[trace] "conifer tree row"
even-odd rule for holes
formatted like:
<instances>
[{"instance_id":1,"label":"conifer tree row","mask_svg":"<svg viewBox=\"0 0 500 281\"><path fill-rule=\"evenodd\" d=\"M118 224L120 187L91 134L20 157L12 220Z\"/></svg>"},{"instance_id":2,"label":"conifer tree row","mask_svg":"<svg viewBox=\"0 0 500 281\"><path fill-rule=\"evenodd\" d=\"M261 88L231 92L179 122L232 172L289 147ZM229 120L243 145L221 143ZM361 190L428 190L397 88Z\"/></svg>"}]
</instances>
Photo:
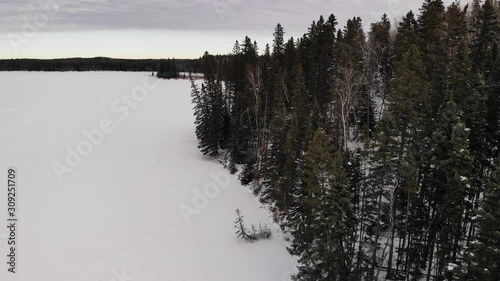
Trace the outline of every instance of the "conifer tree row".
<instances>
[{"instance_id":1,"label":"conifer tree row","mask_svg":"<svg viewBox=\"0 0 500 281\"><path fill-rule=\"evenodd\" d=\"M258 198L271 207L277 221L290 236L289 252L298 258L300 264L295 280L478 280L500 280L497 261L500 250L500 217L494 205L498 200L498 164L500 141L500 4L494 0L475 0L469 5L454 3L447 8L441 0L425 0L418 12L408 12L394 27L386 14L365 33L361 18L353 17L341 28L334 14L314 20L303 37L287 39L284 27L279 24L275 27L273 43L260 52L256 42L247 37L234 45L232 55L214 56L207 54L201 59L206 81L200 84L193 81L192 94L196 118L196 131L202 152L227 162L233 173L238 166L241 183L250 186Z\"/></svg>"}]
</instances>

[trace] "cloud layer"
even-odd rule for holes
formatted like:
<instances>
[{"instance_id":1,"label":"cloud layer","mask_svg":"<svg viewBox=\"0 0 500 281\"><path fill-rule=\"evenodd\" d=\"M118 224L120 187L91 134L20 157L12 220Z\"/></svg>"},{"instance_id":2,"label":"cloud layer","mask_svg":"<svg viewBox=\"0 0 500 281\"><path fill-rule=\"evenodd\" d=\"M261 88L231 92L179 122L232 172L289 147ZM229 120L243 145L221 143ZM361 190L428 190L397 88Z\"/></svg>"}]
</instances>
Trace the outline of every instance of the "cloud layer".
<instances>
[{"instance_id":1,"label":"cloud layer","mask_svg":"<svg viewBox=\"0 0 500 281\"><path fill-rule=\"evenodd\" d=\"M183 0L82 0L78 1L66 0L2 0L0 7L0 16L2 23L0 27L0 32L20 32L30 22L44 19L46 13L49 19L45 27L47 31L120 30L156 30L160 29L199 31L267 31L279 22L283 24L286 30L294 32L300 31L305 32L308 25L322 14L326 16L332 13L336 15L341 26L352 16L361 16L365 22L365 26L379 19L383 13L387 13L391 19L395 20L411 9L416 10L421 5L420 1L410 0Z\"/></svg>"}]
</instances>

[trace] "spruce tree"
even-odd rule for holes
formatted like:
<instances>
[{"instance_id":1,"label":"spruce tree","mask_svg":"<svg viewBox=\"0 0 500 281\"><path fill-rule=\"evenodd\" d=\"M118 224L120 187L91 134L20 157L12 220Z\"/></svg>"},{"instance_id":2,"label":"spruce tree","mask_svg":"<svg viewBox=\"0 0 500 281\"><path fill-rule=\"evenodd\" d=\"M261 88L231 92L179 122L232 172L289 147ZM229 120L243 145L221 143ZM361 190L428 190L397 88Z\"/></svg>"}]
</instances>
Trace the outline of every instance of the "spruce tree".
<instances>
[{"instance_id":1,"label":"spruce tree","mask_svg":"<svg viewBox=\"0 0 500 281\"><path fill-rule=\"evenodd\" d=\"M498 202L500 202L500 158L496 164L496 168L489 180L481 203L481 207L479 211L479 229L474 241L470 244L467 257L468 265L466 277L467 280L488 281L500 280L500 208L498 208Z\"/></svg>"},{"instance_id":2,"label":"spruce tree","mask_svg":"<svg viewBox=\"0 0 500 281\"><path fill-rule=\"evenodd\" d=\"M322 15L317 22L313 22L308 32L302 39L303 40L299 46L299 51L302 51L302 57L300 62L304 69L304 75L307 88L311 97L311 102L317 103L318 111L316 112L321 127L328 128L330 120L328 118L329 105L332 101L332 92L334 87L335 59L335 44L336 40L335 35L337 22L335 16L330 15L326 22Z\"/></svg>"},{"instance_id":3,"label":"spruce tree","mask_svg":"<svg viewBox=\"0 0 500 281\"><path fill-rule=\"evenodd\" d=\"M409 49L412 45L418 46L420 41L418 34L418 23L415 18L415 14L410 10L403 18L398 27L398 31L396 35L395 46L395 54L394 61L401 61L404 55Z\"/></svg>"},{"instance_id":4,"label":"spruce tree","mask_svg":"<svg viewBox=\"0 0 500 281\"><path fill-rule=\"evenodd\" d=\"M299 272L296 277L297 280L348 280L351 274L352 246L355 236L356 220L350 197L348 180L342 165L342 159L339 152L334 152L331 141L326 133L320 129L314 135L306 155L304 181L305 195L302 199L304 205L302 213L294 228L294 239L290 250L292 254L299 256Z\"/></svg>"},{"instance_id":5,"label":"spruce tree","mask_svg":"<svg viewBox=\"0 0 500 281\"><path fill-rule=\"evenodd\" d=\"M367 55L368 56L365 76L364 79L364 87L368 88L368 93L373 92L373 95L381 100L380 106L374 114L377 118L377 120L381 118L382 112L391 94L393 74L393 58L394 48L390 33L391 29L391 24L386 14L385 13L380 21L371 25L371 29L369 35Z\"/></svg>"},{"instance_id":6,"label":"spruce tree","mask_svg":"<svg viewBox=\"0 0 500 281\"><path fill-rule=\"evenodd\" d=\"M370 161L370 176L368 188L365 191L365 197L363 210L364 214L365 222L364 236L362 240L366 244L368 257L367 266L367 274L368 280L376 280L377 270L383 266L385 257L387 257L387 253L383 254L381 246L384 233L390 229L391 225L389 213L392 195L397 185L397 180L398 168L401 162L398 159L398 151L399 147L398 138L398 133L394 119L390 112L386 112L380 121L377 128L377 135L375 141L372 155Z\"/></svg>"},{"instance_id":7,"label":"spruce tree","mask_svg":"<svg viewBox=\"0 0 500 281\"><path fill-rule=\"evenodd\" d=\"M433 207L436 208L435 226L439 227L437 239L438 246L437 257L438 274L446 276L448 280L452 280L454 273L448 269L448 265L457 265L461 260L462 245L465 237L463 230L464 225L463 216L466 210L465 201L466 196L470 193L469 188L469 179L471 175L472 162L468 149L469 145L468 138L469 132L459 118L459 113L456 105L452 99L447 104L439 122L439 126L434 134L435 147L433 151L435 156L434 162L436 163L435 188L433 198L435 203Z\"/></svg>"},{"instance_id":8,"label":"spruce tree","mask_svg":"<svg viewBox=\"0 0 500 281\"><path fill-rule=\"evenodd\" d=\"M275 28L273 36L274 36L273 43L273 48L272 53L276 63L278 67L283 67L284 65L285 43L284 35L285 33L283 28L281 24L279 24L279 22Z\"/></svg>"},{"instance_id":9,"label":"spruce tree","mask_svg":"<svg viewBox=\"0 0 500 281\"><path fill-rule=\"evenodd\" d=\"M274 114L270 127L269 155L266 159L264 171L264 182L266 188L262 195L264 201L275 204L278 209L282 209L284 205L284 201L283 194L284 194L283 177L285 170L287 158L285 147L287 142L287 135L289 127L289 121L288 112L282 98L280 100Z\"/></svg>"},{"instance_id":10,"label":"spruce tree","mask_svg":"<svg viewBox=\"0 0 500 281\"><path fill-rule=\"evenodd\" d=\"M468 48L469 36L465 21L466 17L466 11L461 9L459 5L454 3L448 9L445 14L445 18L448 27L447 34L447 43L449 51L448 84L447 88L449 95L453 95L454 99L466 125L470 130L469 142L470 144L470 152L473 159L472 175L470 178L470 183L473 191L467 195L466 205L465 222L467 229L466 240L469 241L475 227L475 223L472 219L477 202L487 176L486 171L490 164L487 154L488 149L487 138L488 132L486 129L486 116L487 106L486 102L487 94L485 87L481 85L481 78L479 74L474 71ZM477 1L474 4L475 7L480 7Z\"/></svg>"},{"instance_id":11,"label":"spruce tree","mask_svg":"<svg viewBox=\"0 0 500 281\"><path fill-rule=\"evenodd\" d=\"M419 17L410 12L403 17L394 35L387 14L372 25L366 41L360 17L351 18L342 30L337 30L337 19L332 15L313 22L306 33L297 40L284 38L282 25L276 26L272 47L266 46L263 56L259 56L256 42L247 37L235 45L232 54L214 57L207 54L199 60L206 80L200 85L192 83L192 96L196 118L196 131L202 152L209 155L229 151L232 172L238 164L243 165L242 184L258 183L254 192L272 206L283 227L291 236L290 252L300 260L298 280L377 280L381 278L417 280L496 280L495 253L488 245L494 245L495 214L489 204L496 195L490 187L498 175L492 173L500 145L500 66L498 4L493 0L473 0L471 14L457 2L445 9L442 0L425 0ZM164 72L173 73L172 60L165 60L161 67ZM464 261L463 251L469 253Z\"/></svg>"},{"instance_id":12,"label":"spruce tree","mask_svg":"<svg viewBox=\"0 0 500 281\"><path fill-rule=\"evenodd\" d=\"M396 62L395 71L394 87L389 109L395 122L400 135L403 149L407 144L410 135L416 136L425 121L425 117L429 115L430 84L428 83L424 65L419 51L416 45L411 45L408 51L404 55L401 61Z\"/></svg>"},{"instance_id":13,"label":"spruce tree","mask_svg":"<svg viewBox=\"0 0 500 281\"><path fill-rule=\"evenodd\" d=\"M432 132L428 117L431 116L430 109L430 88L421 54L416 45L410 45L408 51L402 56L400 61L395 61L395 77L393 83L394 86L387 112L390 116L394 125L392 135L392 137L396 142L391 152L393 155L392 165L397 164L393 174L393 185L388 188L386 196L389 202L389 209L387 222L390 232L388 242L388 265L387 278L392 278L394 273L393 270L395 239L396 232L401 232L402 224L398 221L400 217L396 216L396 210L406 207L404 201L398 200L401 189L396 189L401 185L403 177L401 168L406 154L411 153L415 158L420 173L422 173L422 166L430 167L428 155L430 136ZM425 218L414 218L422 222ZM418 239L424 239L424 237L418 237Z\"/></svg>"},{"instance_id":14,"label":"spruce tree","mask_svg":"<svg viewBox=\"0 0 500 281\"><path fill-rule=\"evenodd\" d=\"M238 238L248 242L252 242L258 239L246 228L243 220L244 218L241 214L240 210L238 208L236 211L237 217L234 227L235 227L237 236Z\"/></svg>"},{"instance_id":15,"label":"spruce tree","mask_svg":"<svg viewBox=\"0 0 500 281\"><path fill-rule=\"evenodd\" d=\"M194 112L196 119L196 134L199 141L199 148L203 154L211 156L217 156L220 149L225 149L228 136L229 125L227 107L225 106L221 82L215 79L215 61L214 57L206 53L203 59L206 73L206 80L199 89L193 80L191 80L192 93L191 94L194 107Z\"/></svg>"},{"instance_id":16,"label":"spruce tree","mask_svg":"<svg viewBox=\"0 0 500 281\"><path fill-rule=\"evenodd\" d=\"M431 87L430 104L432 117L437 117L440 109L446 99L446 48L444 40L442 27L443 25L444 5L442 0L425 0L421 12L419 19L420 48L424 64Z\"/></svg>"},{"instance_id":17,"label":"spruce tree","mask_svg":"<svg viewBox=\"0 0 500 281\"><path fill-rule=\"evenodd\" d=\"M487 153L488 159L495 159L499 155L500 151L500 54L497 54L495 59L493 62L493 52L492 55L492 60L491 75L489 79L487 104L486 123L487 139L487 143L489 148ZM498 49L496 52L498 53ZM499 35L500 38L500 32Z\"/></svg>"},{"instance_id":18,"label":"spruce tree","mask_svg":"<svg viewBox=\"0 0 500 281\"><path fill-rule=\"evenodd\" d=\"M475 69L481 73L488 71L487 68L488 63L487 60L487 51L493 49L495 45L498 45L499 28L499 23L498 16L495 10L494 4L492 0L486 0L480 9L476 11L475 18L472 46L472 57Z\"/></svg>"},{"instance_id":19,"label":"spruce tree","mask_svg":"<svg viewBox=\"0 0 500 281\"><path fill-rule=\"evenodd\" d=\"M283 197L285 198L284 202L283 210L288 212L290 208L293 208L297 203L295 196L304 173L303 169L304 163L303 155L305 154L309 137L308 132L310 117L310 111L307 99L307 93L302 68L300 64L294 71L297 77L293 85L290 111L289 126L286 137L286 140L284 148L286 157L283 177L282 180L285 186Z\"/></svg>"}]
</instances>

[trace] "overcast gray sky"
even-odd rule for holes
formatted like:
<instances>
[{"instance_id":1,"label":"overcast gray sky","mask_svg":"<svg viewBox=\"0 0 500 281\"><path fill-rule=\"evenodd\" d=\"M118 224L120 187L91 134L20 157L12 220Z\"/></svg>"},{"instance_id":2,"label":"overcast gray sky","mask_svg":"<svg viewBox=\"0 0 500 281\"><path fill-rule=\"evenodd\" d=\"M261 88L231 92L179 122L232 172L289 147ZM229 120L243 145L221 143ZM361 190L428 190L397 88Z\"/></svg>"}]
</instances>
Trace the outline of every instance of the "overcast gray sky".
<instances>
[{"instance_id":1,"label":"overcast gray sky","mask_svg":"<svg viewBox=\"0 0 500 281\"><path fill-rule=\"evenodd\" d=\"M89 57L100 56L142 58L180 57L189 58L199 57L206 50L212 53L226 53L231 51L233 43L247 35L258 42L261 48L272 41L273 29L278 22L283 25L288 36L300 36L307 31L308 26L321 15L327 16L332 13L338 18L339 26L343 27L347 19L356 16L362 17L366 29L373 22L378 20L386 12L394 22L411 9L417 12L423 0L241 0L47 0L3 0L0 4L0 57L5 58L36 57L43 58L68 57ZM450 4L454 0L445 0L446 4Z\"/></svg>"}]
</instances>

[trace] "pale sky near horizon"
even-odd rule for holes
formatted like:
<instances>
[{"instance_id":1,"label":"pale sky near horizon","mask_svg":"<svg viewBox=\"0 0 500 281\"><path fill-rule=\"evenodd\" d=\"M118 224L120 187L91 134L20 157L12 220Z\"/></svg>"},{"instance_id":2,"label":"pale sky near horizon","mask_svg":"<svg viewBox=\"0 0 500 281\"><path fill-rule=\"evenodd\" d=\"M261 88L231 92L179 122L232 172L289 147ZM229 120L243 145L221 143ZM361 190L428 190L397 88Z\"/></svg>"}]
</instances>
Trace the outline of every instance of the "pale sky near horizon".
<instances>
[{"instance_id":1,"label":"pale sky near horizon","mask_svg":"<svg viewBox=\"0 0 500 281\"><path fill-rule=\"evenodd\" d=\"M93 57L100 56L126 58L198 58L206 51L216 54L230 53L235 40L241 41L246 35L257 42L262 51L266 43L271 43L273 30L278 22L284 26L287 38L302 36L313 21L318 19L320 15L327 17L332 13L337 17L340 27L344 26L348 18L359 16L363 19L365 30L385 12L394 23L410 10L417 12L424 0L183 0L7 0L0 2L0 58L40 58ZM445 4L451 4L454 0L445 0Z\"/></svg>"}]
</instances>

